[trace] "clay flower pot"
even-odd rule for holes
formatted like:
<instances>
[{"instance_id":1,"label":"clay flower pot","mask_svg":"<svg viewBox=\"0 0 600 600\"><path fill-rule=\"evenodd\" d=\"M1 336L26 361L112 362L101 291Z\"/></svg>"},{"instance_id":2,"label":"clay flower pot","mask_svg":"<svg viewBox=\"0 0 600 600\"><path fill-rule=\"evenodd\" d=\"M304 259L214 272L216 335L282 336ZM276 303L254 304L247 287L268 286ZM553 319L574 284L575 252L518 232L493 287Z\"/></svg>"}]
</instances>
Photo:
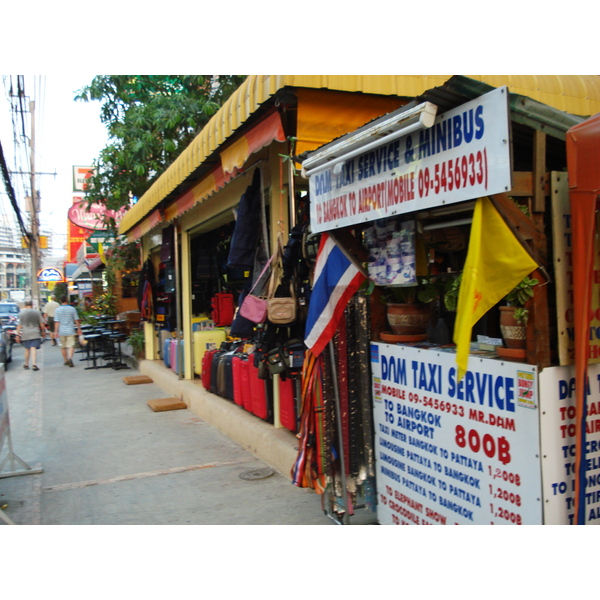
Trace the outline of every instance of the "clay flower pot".
<instances>
[{"instance_id":1,"label":"clay flower pot","mask_svg":"<svg viewBox=\"0 0 600 600\"><path fill-rule=\"evenodd\" d=\"M500 327L503 338L507 347L514 349L526 349L526 326L516 320L514 316L515 307L511 306L502 306L500 309Z\"/></svg>"},{"instance_id":2,"label":"clay flower pot","mask_svg":"<svg viewBox=\"0 0 600 600\"><path fill-rule=\"evenodd\" d=\"M431 312L430 305L424 304L411 304L387 303L387 316L388 322L393 333L397 335L416 335L426 333L431 317Z\"/></svg>"}]
</instances>

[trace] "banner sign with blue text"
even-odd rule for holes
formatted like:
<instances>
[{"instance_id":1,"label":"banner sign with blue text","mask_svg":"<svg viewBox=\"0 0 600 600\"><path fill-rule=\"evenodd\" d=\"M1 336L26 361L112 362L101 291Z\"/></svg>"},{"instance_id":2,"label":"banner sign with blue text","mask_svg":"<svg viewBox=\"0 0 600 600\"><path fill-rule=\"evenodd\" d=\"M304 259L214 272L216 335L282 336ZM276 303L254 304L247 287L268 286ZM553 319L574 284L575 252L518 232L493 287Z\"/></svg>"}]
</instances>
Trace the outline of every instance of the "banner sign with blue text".
<instances>
[{"instance_id":1,"label":"banner sign with blue text","mask_svg":"<svg viewBox=\"0 0 600 600\"><path fill-rule=\"evenodd\" d=\"M544 522L551 525L572 524L574 516L574 487L576 423L575 414L575 370L573 366L548 367L540 373L541 440L544 505ZM586 421L585 454L583 458L586 472L585 482L581 482L581 488L585 496L585 524L600 524L600 364L589 364L588 369L588 378L586 396Z\"/></svg>"},{"instance_id":2,"label":"banner sign with blue text","mask_svg":"<svg viewBox=\"0 0 600 600\"><path fill-rule=\"evenodd\" d=\"M371 358L376 436L376 472L378 499L378 520L380 524L542 524L539 407L537 392L537 371L535 366L472 356L465 377L457 383L455 353L380 343L371 343Z\"/></svg>"},{"instance_id":3,"label":"banner sign with blue text","mask_svg":"<svg viewBox=\"0 0 600 600\"><path fill-rule=\"evenodd\" d=\"M386 217L509 191L512 187L508 103L508 89L501 87L438 116L432 128L424 128L380 146L310 176L311 228L315 233L375 220Z\"/></svg>"}]
</instances>

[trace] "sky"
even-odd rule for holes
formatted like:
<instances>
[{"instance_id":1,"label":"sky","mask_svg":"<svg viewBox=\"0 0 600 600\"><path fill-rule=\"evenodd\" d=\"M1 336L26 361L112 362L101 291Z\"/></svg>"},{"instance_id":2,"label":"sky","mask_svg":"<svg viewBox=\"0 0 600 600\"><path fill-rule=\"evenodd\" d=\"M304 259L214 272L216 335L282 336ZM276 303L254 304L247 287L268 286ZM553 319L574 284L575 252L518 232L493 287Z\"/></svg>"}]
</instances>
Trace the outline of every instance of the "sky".
<instances>
[{"instance_id":1,"label":"sky","mask_svg":"<svg viewBox=\"0 0 600 600\"><path fill-rule=\"evenodd\" d=\"M77 91L91 82L93 75L88 76L75 73L41 76L25 76L25 93L28 99L35 101L35 170L38 174L36 183L40 196L40 228L49 227L53 234L54 255L61 255L67 238L67 212L73 201L73 166L89 166L108 142L106 129L100 120L100 102L73 101ZM23 144L23 128L28 138L31 134L31 122L28 113L23 124L20 120L16 122L19 135L19 146L15 149L13 127L8 96L11 77L2 75L3 84L0 90L0 139L9 171L29 171L29 151L28 140ZM15 174L11 178L18 200L23 200L23 190L30 191L29 177ZM13 212L2 180L0 187L0 208L3 214ZM16 75L11 78L16 88ZM15 163L15 154L19 159Z\"/></svg>"}]
</instances>

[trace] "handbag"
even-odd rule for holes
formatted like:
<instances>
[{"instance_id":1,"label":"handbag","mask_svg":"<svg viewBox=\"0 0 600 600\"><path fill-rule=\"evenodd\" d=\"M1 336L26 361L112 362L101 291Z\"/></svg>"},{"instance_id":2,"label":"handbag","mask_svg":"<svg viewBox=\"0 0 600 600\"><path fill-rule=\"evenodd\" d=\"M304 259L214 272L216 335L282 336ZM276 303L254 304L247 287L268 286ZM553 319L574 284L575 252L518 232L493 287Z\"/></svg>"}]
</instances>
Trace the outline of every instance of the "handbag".
<instances>
[{"instance_id":1,"label":"handbag","mask_svg":"<svg viewBox=\"0 0 600 600\"><path fill-rule=\"evenodd\" d=\"M274 254L268 261L256 281L254 285L246 297L245 297L239 310L241 316L256 324L264 323L267 317L267 300L257 295L252 295L254 290L272 261Z\"/></svg>"},{"instance_id":2,"label":"handbag","mask_svg":"<svg viewBox=\"0 0 600 600\"><path fill-rule=\"evenodd\" d=\"M267 300L267 318L271 323L280 325L295 322L297 315L297 303L293 288L293 284L290 281L290 296L286 297L275 297L275 292L280 283L283 272L281 243L278 239L278 247L276 251L276 262L272 271Z\"/></svg>"}]
</instances>

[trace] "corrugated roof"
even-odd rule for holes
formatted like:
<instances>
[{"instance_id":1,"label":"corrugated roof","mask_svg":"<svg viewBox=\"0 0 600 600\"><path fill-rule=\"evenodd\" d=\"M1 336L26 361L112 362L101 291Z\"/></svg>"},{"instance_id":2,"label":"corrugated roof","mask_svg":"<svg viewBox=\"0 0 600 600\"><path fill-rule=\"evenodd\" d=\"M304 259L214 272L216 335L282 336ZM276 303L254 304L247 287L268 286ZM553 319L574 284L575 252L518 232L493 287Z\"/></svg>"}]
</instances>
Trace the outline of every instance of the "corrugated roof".
<instances>
[{"instance_id":1,"label":"corrugated roof","mask_svg":"<svg viewBox=\"0 0 600 600\"><path fill-rule=\"evenodd\" d=\"M251 75L227 101L192 142L124 216L118 229L123 233L131 229L180 186L224 144L230 139L232 135L258 111L261 106L282 89L299 87L396 96L407 98L417 97L426 91L443 85L450 77L440 75ZM526 96L572 114L589 115L600 112L600 76L469 76L494 87L507 85L512 93Z\"/></svg>"}]
</instances>

